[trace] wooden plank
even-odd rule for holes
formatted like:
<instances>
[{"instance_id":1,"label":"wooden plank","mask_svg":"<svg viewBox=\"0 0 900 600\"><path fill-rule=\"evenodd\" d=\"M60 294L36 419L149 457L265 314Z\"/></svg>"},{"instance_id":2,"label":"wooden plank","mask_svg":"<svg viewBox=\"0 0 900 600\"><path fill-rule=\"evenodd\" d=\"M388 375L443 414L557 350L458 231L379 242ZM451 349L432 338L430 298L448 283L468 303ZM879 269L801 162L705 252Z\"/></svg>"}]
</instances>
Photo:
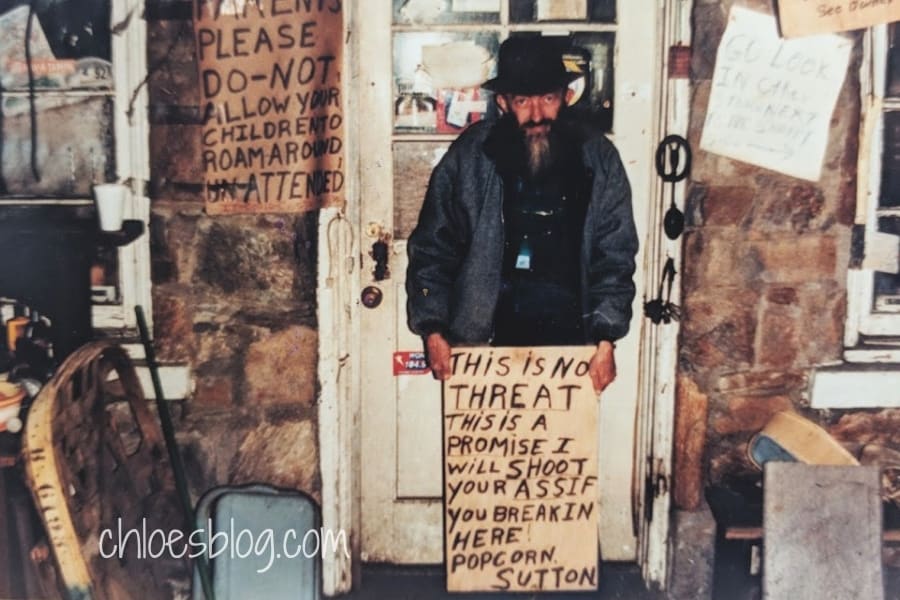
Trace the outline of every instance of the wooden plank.
<instances>
[{"instance_id":1,"label":"wooden plank","mask_svg":"<svg viewBox=\"0 0 900 600\"><path fill-rule=\"evenodd\" d=\"M831 367L816 369L812 379L810 400L812 408L821 409L837 408L842 409L855 409L875 407L900 407L900 390L897 385L900 369L896 365L880 364L878 370L867 370L856 365ZM900 358L899 356L885 358Z\"/></svg>"},{"instance_id":2,"label":"wooden plank","mask_svg":"<svg viewBox=\"0 0 900 600\"><path fill-rule=\"evenodd\" d=\"M540 348L459 348L452 353L452 376L444 385L445 530L447 585L449 591L497 591L596 590L598 585L598 401L587 373L593 347L544 347Z\"/></svg>"},{"instance_id":3,"label":"wooden plank","mask_svg":"<svg viewBox=\"0 0 900 600\"><path fill-rule=\"evenodd\" d=\"M763 516L766 539L763 567L763 598L768 599L815 600L826 598L835 600L863 598L877 600L884 598L881 550L882 546L882 515L880 475L878 467L806 465L800 463L768 462L764 474L764 505Z\"/></svg>"},{"instance_id":4,"label":"wooden plank","mask_svg":"<svg viewBox=\"0 0 900 600\"><path fill-rule=\"evenodd\" d=\"M439 433L442 420L441 384L432 377L430 369L415 375L400 375L393 377L394 389L390 390L396 399L396 498L433 499L434 505L439 505L443 490L442 463L442 440ZM392 277L395 314L405 315L406 294L405 289L406 255L405 251L396 260L392 260L392 269L397 268L397 275ZM404 319L397 319L395 337L398 349L421 349L421 339L410 331ZM432 547L432 552L439 553L442 546L438 543ZM440 536L440 526L436 535ZM438 563L442 560L438 553Z\"/></svg>"},{"instance_id":5,"label":"wooden plank","mask_svg":"<svg viewBox=\"0 0 900 600\"><path fill-rule=\"evenodd\" d=\"M764 531L762 527L727 527L725 534L725 539L732 540L746 540L750 541L757 540L762 540L764 537ZM891 529L883 531L883 542L886 544L892 544L900 542L900 529Z\"/></svg>"},{"instance_id":6,"label":"wooden plank","mask_svg":"<svg viewBox=\"0 0 900 600\"><path fill-rule=\"evenodd\" d=\"M725 539L732 540L759 540L763 538L764 531L762 527L728 527L725 532Z\"/></svg>"}]
</instances>

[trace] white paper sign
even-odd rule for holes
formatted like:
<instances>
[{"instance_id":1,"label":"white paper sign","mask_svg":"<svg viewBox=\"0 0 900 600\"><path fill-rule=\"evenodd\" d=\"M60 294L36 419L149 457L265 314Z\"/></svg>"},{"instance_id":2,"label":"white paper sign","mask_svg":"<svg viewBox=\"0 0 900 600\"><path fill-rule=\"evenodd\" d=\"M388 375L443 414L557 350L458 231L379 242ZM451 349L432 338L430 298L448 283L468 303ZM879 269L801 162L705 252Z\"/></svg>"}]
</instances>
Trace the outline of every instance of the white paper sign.
<instances>
[{"instance_id":1,"label":"white paper sign","mask_svg":"<svg viewBox=\"0 0 900 600\"><path fill-rule=\"evenodd\" d=\"M776 21L773 16L734 6L731 10L728 25L719 47L706 118L700 144L701 149L811 181L819 180L828 138L831 116L847 70L851 41L839 35L823 35L787 40L778 37Z\"/></svg>"},{"instance_id":2,"label":"white paper sign","mask_svg":"<svg viewBox=\"0 0 900 600\"><path fill-rule=\"evenodd\" d=\"M862 268L892 274L900 274L900 254L898 250L900 246L900 236L882 232L871 231L865 233L865 253Z\"/></svg>"},{"instance_id":3,"label":"white paper sign","mask_svg":"<svg viewBox=\"0 0 900 600\"><path fill-rule=\"evenodd\" d=\"M587 2L584 0L537 0L537 21L552 20L583 20L587 18Z\"/></svg>"}]
</instances>

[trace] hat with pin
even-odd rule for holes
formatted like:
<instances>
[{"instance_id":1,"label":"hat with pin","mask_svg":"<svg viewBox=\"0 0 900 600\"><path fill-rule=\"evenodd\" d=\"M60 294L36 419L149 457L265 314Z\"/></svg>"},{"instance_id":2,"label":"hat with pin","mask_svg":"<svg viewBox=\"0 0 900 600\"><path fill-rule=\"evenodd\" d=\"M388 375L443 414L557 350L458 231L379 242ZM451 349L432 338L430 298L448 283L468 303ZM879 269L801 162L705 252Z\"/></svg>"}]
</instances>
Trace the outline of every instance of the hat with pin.
<instances>
[{"instance_id":1,"label":"hat with pin","mask_svg":"<svg viewBox=\"0 0 900 600\"><path fill-rule=\"evenodd\" d=\"M565 88L583 74L567 72L563 62L561 48L558 41L549 37L510 37L502 43L499 50L498 75L482 84L483 88L501 94L537 95Z\"/></svg>"}]
</instances>

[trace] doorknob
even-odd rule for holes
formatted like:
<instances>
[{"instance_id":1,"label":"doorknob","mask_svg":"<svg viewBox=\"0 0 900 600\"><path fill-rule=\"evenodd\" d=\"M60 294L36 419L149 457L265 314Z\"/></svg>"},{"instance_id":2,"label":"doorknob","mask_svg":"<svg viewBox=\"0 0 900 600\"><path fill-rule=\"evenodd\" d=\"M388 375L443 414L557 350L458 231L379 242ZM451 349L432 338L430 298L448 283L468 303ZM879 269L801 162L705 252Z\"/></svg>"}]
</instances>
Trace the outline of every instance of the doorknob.
<instances>
[{"instance_id":1,"label":"doorknob","mask_svg":"<svg viewBox=\"0 0 900 600\"><path fill-rule=\"evenodd\" d=\"M368 286L362 290L361 299L362 304L367 308L373 309L377 307L381 304L383 297L383 293L378 287L372 286Z\"/></svg>"}]
</instances>

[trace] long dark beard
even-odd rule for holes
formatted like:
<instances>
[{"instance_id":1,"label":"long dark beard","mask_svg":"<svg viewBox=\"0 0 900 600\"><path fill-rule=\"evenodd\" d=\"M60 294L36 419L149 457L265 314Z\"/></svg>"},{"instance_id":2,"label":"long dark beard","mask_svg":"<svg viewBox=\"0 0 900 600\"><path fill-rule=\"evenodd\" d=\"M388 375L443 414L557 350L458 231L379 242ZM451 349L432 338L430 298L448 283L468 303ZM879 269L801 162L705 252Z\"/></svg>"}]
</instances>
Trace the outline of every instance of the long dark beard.
<instances>
[{"instance_id":1,"label":"long dark beard","mask_svg":"<svg viewBox=\"0 0 900 600\"><path fill-rule=\"evenodd\" d=\"M536 136L526 136L526 129L519 125L514 115L510 113L505 114L499 119L485 143L485 151L496 163L498 171L503 177L522 177L537 179L567 163L579 160L580 150L584 128L579 122L572 120L565 111L561 111L557 119L550 123L549 133Z\"/></svg>"},{"instance_id":2,"label":"long dark beard","mask_svg":"<svg viewBox=\"0 0 900 600\"><path fill-rule=\"evenodd\" d=\"M531 135L525 135L523 140L526 147L526 152L529 172L532 178L536 178L543 174L555 161L554 145L552 142L552 137L549 132L546 133Z\"/></svg>"}]
</instances>

